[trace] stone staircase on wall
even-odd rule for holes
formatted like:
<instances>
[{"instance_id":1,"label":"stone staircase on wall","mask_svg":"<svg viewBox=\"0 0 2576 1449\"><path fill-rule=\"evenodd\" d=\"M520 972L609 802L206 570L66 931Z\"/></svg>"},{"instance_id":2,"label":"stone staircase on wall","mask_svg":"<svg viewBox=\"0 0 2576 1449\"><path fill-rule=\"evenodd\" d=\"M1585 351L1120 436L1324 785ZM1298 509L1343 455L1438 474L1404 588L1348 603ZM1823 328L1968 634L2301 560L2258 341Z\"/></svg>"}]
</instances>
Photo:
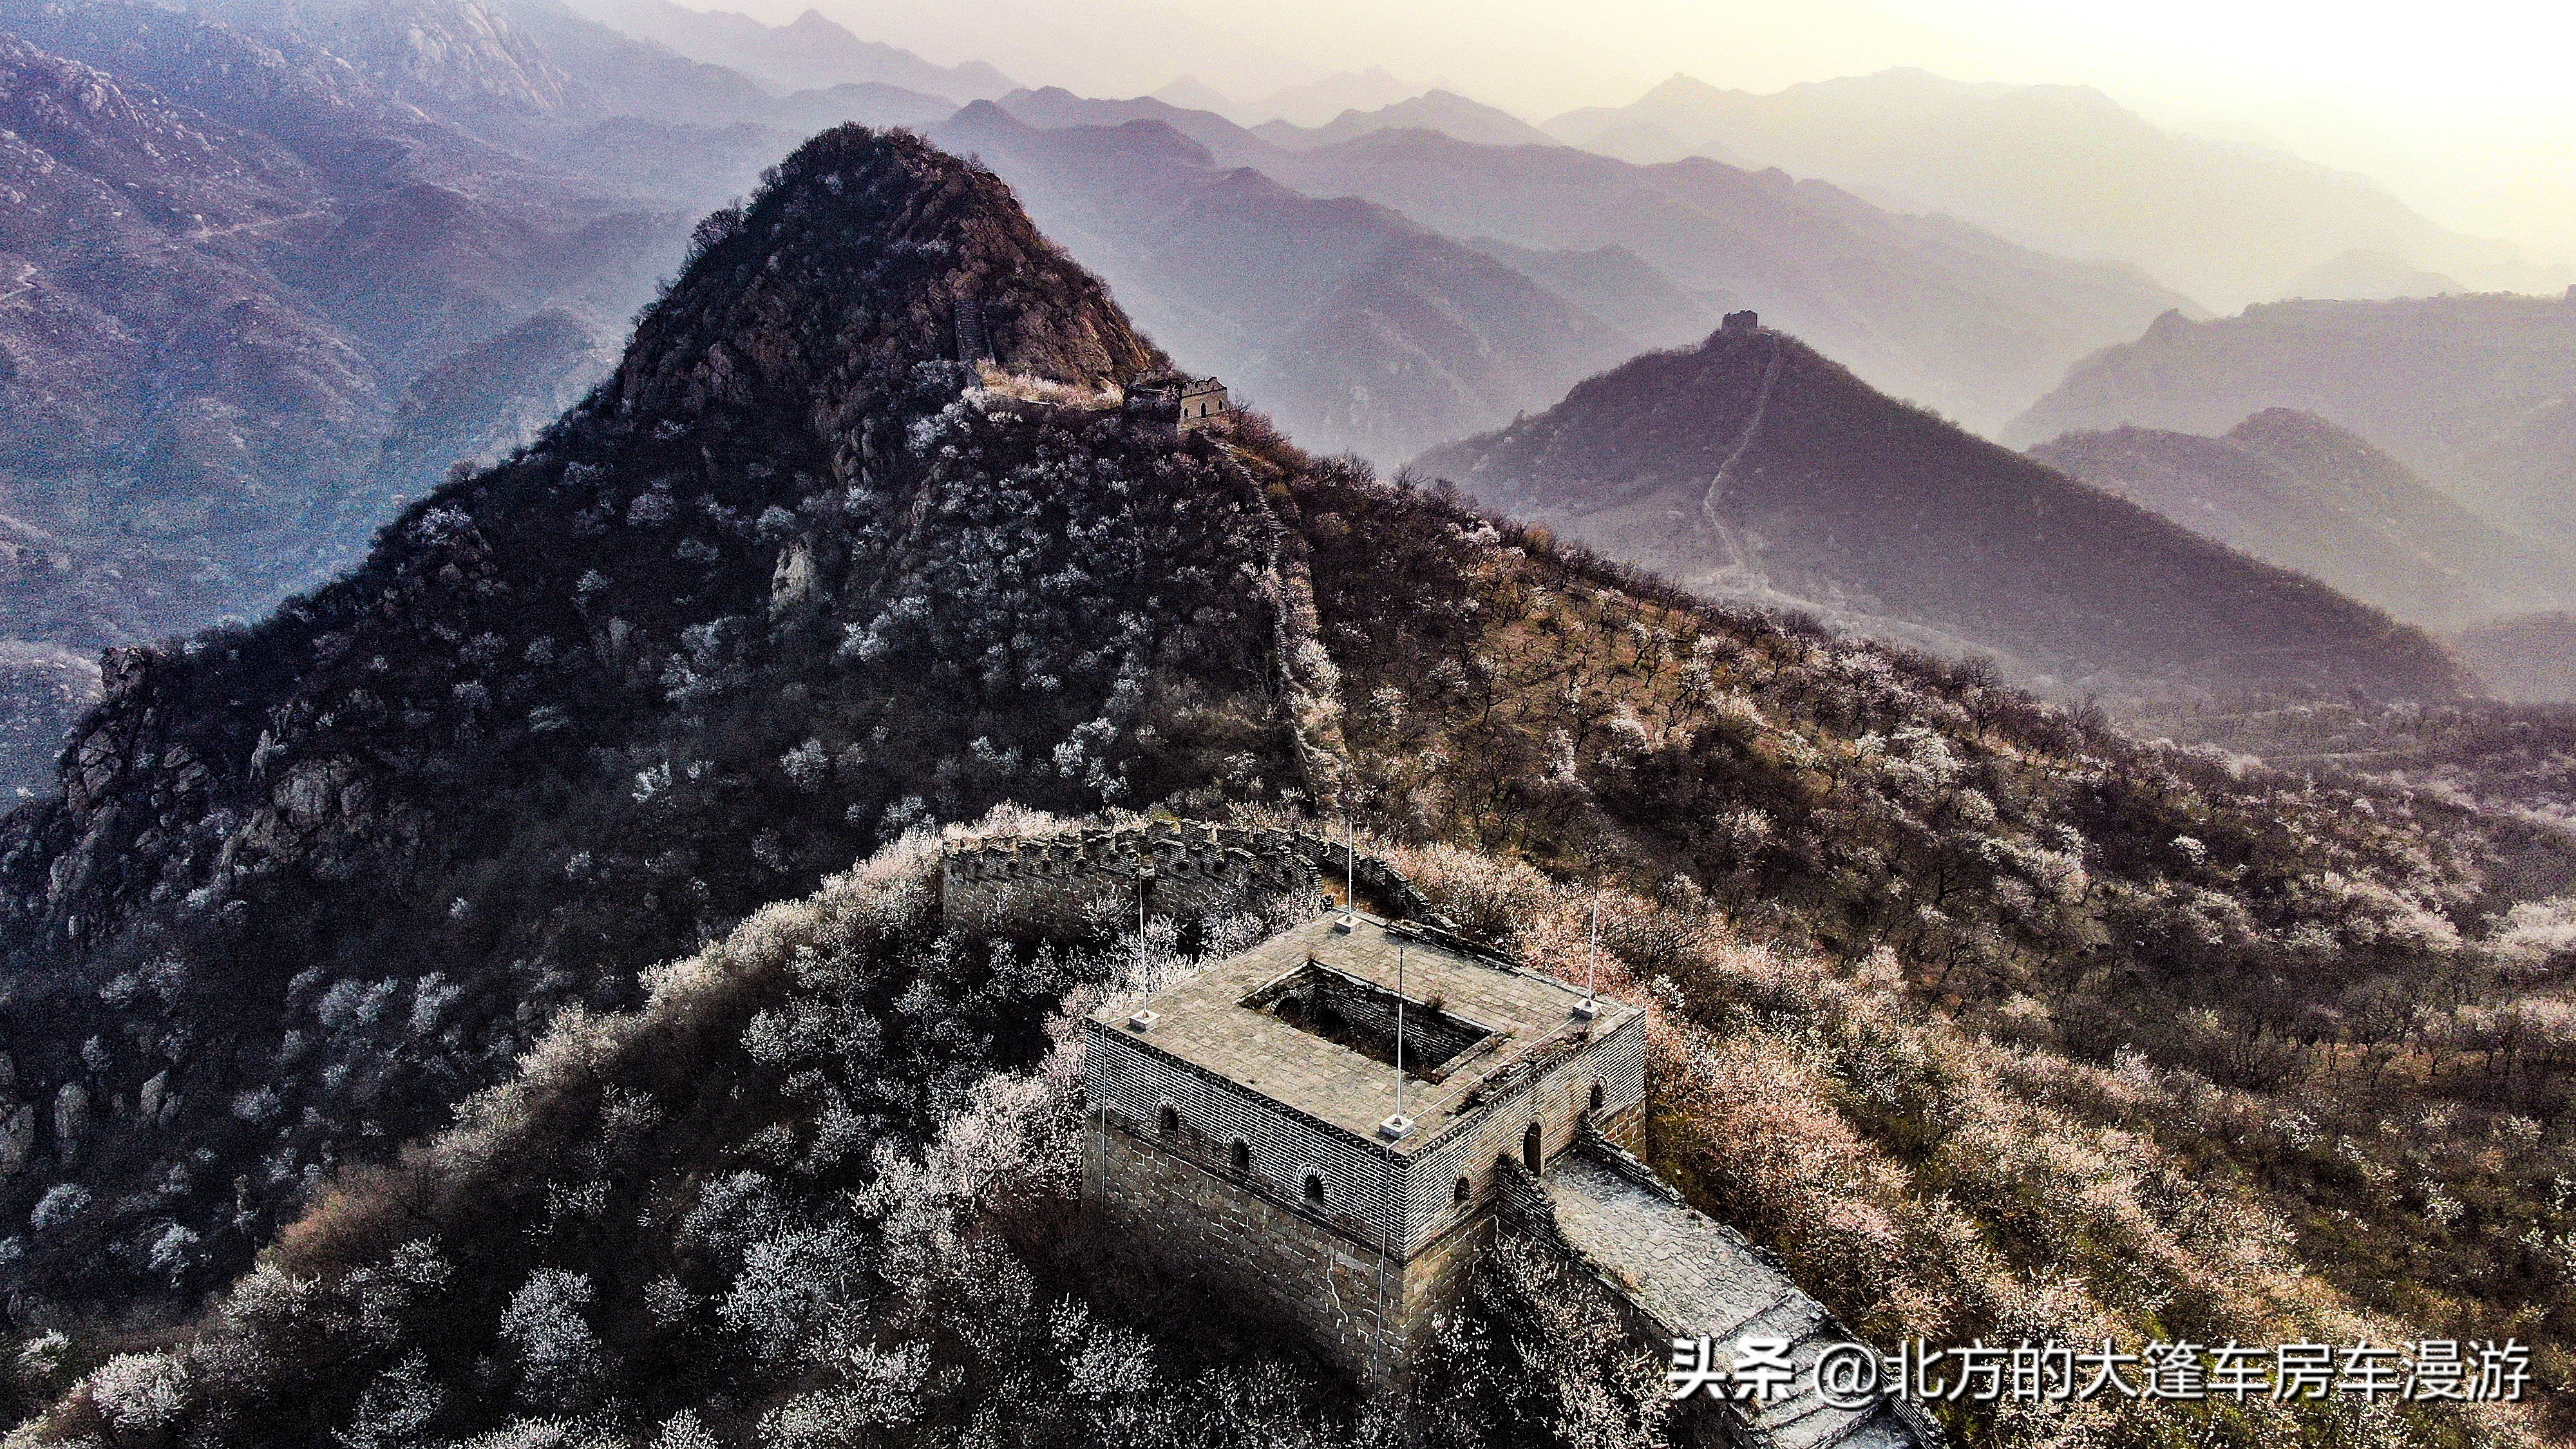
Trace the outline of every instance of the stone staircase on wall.
<instances>
[{"instance_id":1,"label":"stone staircase on wall","mask_svg":"<svg viewBox=\"0 0 2576 1449\"><path fill-rule=\"evenodd\" d=\"M992 358L980 302L971 295L960 295L953 302L954 327L958 361L969 365Z\"/></svg>"},{"instance_id":2,"label":"stone staircase on wall","mask_svg":"<svg viewBox=\"0 0 2576 1449\"><path fill-rule=\"evenodd\" d=\"M1652 1169L1594 1133L1535 1176L1520 1169L1502 1199L1506 1219L1611 1294L1637 1334L1668 1354L1674 1337L1709 1337L1715 1352L1726 1354L1753 1335L1786 1339L1798 1374L1795 1394L1760 1404L1695 1400L1723 1440L1739 1449L1929 1449L1944 1442L1938 1426L1913 1403L1890 1398L1856 1409L1827 1404L1815 1391L1813 1365L1826 1346L1852 1338L1823 1306L1798 1287L1778 1260L1733 1229L1689 1207Z\"/></svg>"}]
</instances>

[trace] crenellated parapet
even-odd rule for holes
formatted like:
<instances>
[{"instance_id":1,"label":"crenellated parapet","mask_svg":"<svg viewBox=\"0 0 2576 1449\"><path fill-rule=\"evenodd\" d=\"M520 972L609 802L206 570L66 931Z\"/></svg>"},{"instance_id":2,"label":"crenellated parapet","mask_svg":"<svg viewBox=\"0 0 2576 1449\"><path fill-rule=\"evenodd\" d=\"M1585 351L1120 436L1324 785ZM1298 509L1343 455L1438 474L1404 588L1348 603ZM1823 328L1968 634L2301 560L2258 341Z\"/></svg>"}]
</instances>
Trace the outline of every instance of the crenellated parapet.
<instances>
[{"instance_id":1,"label":"crenellated parapet","mask_svg":"<svg viewBox=\"0 0 2576 1449\"><path fill-rule=\"evenodd\" d=\"M1023 907L1040 900L1056 905L1136 902L1154 914L1199 915L1242 908L1267 899L1312 904L1321 897L1315 839L1289 830L1160 820L1125 826L1085 828L1040 836L969 839L950 845L943 864L944 908L969 915L992 912L1006 902Z\"/></svg>"},{"instance_id":2,"label":"crenellated parapet","mask_svg":"<svg viewBox=\"0 0 2576 1449\"><path fill-rule=\"evenodd\" d=\"M1352 857L1344 843L1302 830L1161 819L1121 825L1070 828L1047 834L969 838L949 843L943 864L943 898L949 911L986 915L1006 902L1025 909L1043 899L1048 909L1081 909L1116 902L1132 910L1141 891L1149 913L1196 916L1240 910L1270 900L1303 906L1320 898L1323 884L1349 876L1361 900L1394 917L1445 933L1454 926L1389 862L1364 852ZM1473 951L1486 948L1444 937L1452 945Z\"/></svg>"}]
</instances>

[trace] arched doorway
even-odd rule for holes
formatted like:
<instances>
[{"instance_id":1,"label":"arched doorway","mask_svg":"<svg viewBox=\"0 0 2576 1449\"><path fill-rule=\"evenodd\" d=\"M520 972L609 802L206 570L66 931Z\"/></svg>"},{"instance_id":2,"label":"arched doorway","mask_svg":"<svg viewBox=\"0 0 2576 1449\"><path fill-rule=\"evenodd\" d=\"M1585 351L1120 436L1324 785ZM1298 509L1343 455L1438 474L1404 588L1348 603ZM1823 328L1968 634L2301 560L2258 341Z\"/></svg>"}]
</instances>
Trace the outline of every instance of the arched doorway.
<instances>
[{"instance_id":1,"label":"arched doorway","mask_svg":"<svg viewBox=\"0 0 2576 1449\"><path fill-rule=\"evenodd\" d=\"M1534 1122L1525 1131L1522 1147L1522 1154L1525 1167L1533 1174L1542 1171L1544 1146L1541 1124Z\"/></svg>"}]
</instances>

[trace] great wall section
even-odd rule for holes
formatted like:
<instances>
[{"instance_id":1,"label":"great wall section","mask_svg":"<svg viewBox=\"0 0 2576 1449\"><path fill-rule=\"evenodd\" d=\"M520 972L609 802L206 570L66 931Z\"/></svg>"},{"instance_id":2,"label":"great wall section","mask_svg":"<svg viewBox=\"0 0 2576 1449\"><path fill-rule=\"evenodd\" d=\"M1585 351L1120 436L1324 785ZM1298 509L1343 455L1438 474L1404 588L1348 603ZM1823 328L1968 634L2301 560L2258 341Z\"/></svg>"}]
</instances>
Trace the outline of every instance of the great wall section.
<instances>
[{"instance_id":1,"label":"great wall section","mask_svg":"<svg viewBox=\"0 0 2576 1449\"><path fill-rule=\"evenodd\" d=\"M1638 1343L1659 1357L1704 1338L1721 1357L1758 1344L1801 1367L1803 1391L1765 1402L1707 1397L1676 1406L1675 1442L1746 1449L1905 1449L1942 1443L1939 1426L1901 1398L1829 1403L1815 1388L1817 1358L1849 1335L1769 1254L1690 1206L1640 1158L1647 1097L1644 1009L1601 999L1459 936L1397 869L1351 846L1298 830L1158 820L951 841L943 852L942 910L970 920L1008 911L1201 917L1284 906L1302 921L1131 1008L1102 1009L1085 1023L1084 1203L1128 1261L1296 1326L1320 1354L1366 1384L1403 1382L1410 1356L1457 1305L1478 1257L1504 1234L1538 1248L1579 1291L1600 1295ZM1329 1027L1307 1015L1320 999L1340 1007ZM1348 879L1352 899L1336 904L1322 886Z\"/></svg>"}]
</instances>

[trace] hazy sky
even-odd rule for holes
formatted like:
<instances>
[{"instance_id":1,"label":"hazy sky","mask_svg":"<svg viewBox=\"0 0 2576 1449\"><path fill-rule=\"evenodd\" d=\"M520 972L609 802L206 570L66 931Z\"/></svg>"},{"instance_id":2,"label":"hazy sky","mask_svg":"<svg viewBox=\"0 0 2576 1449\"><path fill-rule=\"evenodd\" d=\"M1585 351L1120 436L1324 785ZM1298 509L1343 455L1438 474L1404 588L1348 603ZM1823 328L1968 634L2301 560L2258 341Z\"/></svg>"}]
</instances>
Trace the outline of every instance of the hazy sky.
<instances>
[{"instance_id":1,"label":"hazy sky","mask_svg":"<svg viewBox=\"0 0 2576 1449\"><path fill-rule=\"evenodd\" d=\"M1753 91L1904 65L1963 79L2095 85L2156 120L2204 133L2274 141L2319 161L2374 173L2439 222L2576 259L2576 0L2309 4L2302 0L2165 0L2153 5L2007 0L1584 0L1230 0L1222 6L1143 0L690 0L783 21L810 2L859 31L949 61L980 55L1028 83L1059 83L1097 95L1150 91L1186 68L1240 97L1333 70L1382 65L1410 82L1438 81L1535 119L1582 104L1622 103L1675 71Z\"/></svg>"}]
</instances>

